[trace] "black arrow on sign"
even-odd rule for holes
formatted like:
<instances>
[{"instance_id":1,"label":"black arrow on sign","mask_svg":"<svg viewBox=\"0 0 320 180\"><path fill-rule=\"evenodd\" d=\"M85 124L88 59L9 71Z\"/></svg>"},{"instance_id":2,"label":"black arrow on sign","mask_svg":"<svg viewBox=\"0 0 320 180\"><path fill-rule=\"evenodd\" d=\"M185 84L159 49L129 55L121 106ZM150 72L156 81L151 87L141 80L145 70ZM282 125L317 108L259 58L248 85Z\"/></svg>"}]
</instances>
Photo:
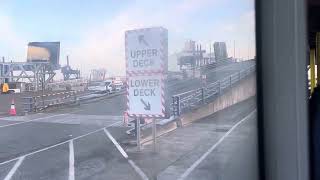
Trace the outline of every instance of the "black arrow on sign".
<instances>
[{"instance_id":1,"label":"black arrow on sign","mask_svg":"<svg viewBox=\"0 0 320 180\"><path fill-rule=\"evenodd\" d=\"M143 103L145 107L144 108L145 110L150 111L151 110L151 106L149 102L147 103L142 99L139 100Z\"/></svg>"},{"instance_id":2,"label":"black arrow on sign","mask_svg":"<svg viewBox=\"0 0 320 180\"><path fill-rule=\"evenodd\" d=\"M146 41L144 37L144 35L139 35L138 38L140 45L142 42L145 46L149 46L149 45Z\"/></svg>"}]
</instances>

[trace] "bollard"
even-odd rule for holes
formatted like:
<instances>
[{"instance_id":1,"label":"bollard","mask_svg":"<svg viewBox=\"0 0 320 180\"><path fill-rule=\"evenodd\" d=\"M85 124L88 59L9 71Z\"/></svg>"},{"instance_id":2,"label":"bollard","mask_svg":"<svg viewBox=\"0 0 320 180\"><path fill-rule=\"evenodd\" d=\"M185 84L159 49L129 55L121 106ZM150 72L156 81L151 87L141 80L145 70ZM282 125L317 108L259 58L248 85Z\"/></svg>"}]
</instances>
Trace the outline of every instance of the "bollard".
<instances>
[{"instance_id":1,"label":"bollard","mask_svg":"<svg viewBox=\"0 0 320 180\"><path fill-rule=\"evenodd\" d=\"M173 99L173 104L172 102L173 106L173 114L176 118L176 116L180 116L180 97L178 96L174 96L172 97Z\"/></svg>"},{"instance_id":2,"label":"bollard","mask_svg":"<svg viewBox=\"0 0 320 180\"><path fill-rule=\"evenodd\" d=\"M77 97L76 92L73 92L74 99L74 103L77 103Z\"/></svg>"},{"instance_id":3,"label":"bollard","mask_svg":"<svg viewBox=\"0 0 320 180\"><path fill-rule=\"evenodd\" d=\"M153 143L153 151L155 154L156 150L156 133L157 135L156 128L156 120L154 117L152 120L152 129Z\"/></svg>"},{"instance_id":4,"label":"bollard","mask_svg":"<svg viewBox=\"0 0 320 180\"><path fill-rule=\"evenodd\" d=\"M206 103L205 102L205 89L203 88L201 88L201 96L202 104Z\"/></svg>"},{"instance_id":5,"label":"bollard","mask_svg":"<svg viewBox=\"0 0 320 180\"><path fill-rule=\"evenodd\" d=\"M183 127L182 121L181 117L177 117L176 119L176 123L177 127Z\"/></svg>"},{"instance_id":6,"label":"bollard","mask_svg":"<svg viewBox=\"0 0 320 180\"><path fill-rule=\"evenodd\" d=\"M137 132L136 136L137 140L137 145L138 151L141 151L141 127L140 122L142 118L143 117L139 117L136 119L137 123L136 121L137 127L136 132Z\"/></svg>"},{"instance_id":7,"label":"bollard","mask_svg":"<svg viewBox=\"0 0 320 180\"><path fill-rule=\"evenodd\" d=\"M182 127L182 122L180 118L180 113L181 115L180 108L180 97L178 96L174 96L172 97L173 103L172 101L173 110L172 108L173 112L174 119L176 119L176 123L177 127Z\"/></svg>"},{"instance_id":8,"label":"bollard","mask_svg":"<svg viewBox=\"0 0 320 180\"><path fill-rule=\"evenodd\" d=\"M37 98L33 97L33 107L32 111L35 112L37 111L37 108L36 99Z\"/></svg>"}]
</instances>

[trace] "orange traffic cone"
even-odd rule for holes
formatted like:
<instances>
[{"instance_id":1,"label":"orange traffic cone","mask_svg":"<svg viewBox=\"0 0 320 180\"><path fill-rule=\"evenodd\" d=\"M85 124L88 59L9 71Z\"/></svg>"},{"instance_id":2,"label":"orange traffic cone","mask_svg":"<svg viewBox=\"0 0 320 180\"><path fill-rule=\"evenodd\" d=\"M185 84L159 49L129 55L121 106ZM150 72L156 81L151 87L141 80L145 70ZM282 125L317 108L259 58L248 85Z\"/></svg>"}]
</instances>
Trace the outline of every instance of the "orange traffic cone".
<instances>
[{"instance_id":1,"label":"orange traffic cone","mask_svg":"<svg viewBox=\"0 0 320 180\"><path fill-rule=\"evenodd\" d=\"M16 114L16 110L14 100L13 98L12 101L9 113L10 115L15 116Z\"/></svg>"}]
</instances>

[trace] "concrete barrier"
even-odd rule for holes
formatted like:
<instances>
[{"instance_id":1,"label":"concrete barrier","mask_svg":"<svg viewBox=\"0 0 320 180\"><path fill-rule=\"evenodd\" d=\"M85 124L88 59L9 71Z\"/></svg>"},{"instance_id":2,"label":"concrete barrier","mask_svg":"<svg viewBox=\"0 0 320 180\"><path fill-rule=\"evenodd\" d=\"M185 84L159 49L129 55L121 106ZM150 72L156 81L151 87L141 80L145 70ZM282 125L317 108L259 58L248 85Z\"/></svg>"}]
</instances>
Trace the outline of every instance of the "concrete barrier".
<instances>
[{"instance_id":1,"label":"concrete barrier","mask_svg":"<svg viewBox=\"0 0 320 180\"><path fill-rule=\"evenodd\" d=\"M241 82L235 85L231 88L229 89L216 99L214 101L204 105L197 109L183 114L176 120L178 126L182 126L192 122L208 116L220 110L224 109L249 98L256 95L256 78L255 74L252 74L245 79L241 80Z\"/></svg>"}]
</instances>

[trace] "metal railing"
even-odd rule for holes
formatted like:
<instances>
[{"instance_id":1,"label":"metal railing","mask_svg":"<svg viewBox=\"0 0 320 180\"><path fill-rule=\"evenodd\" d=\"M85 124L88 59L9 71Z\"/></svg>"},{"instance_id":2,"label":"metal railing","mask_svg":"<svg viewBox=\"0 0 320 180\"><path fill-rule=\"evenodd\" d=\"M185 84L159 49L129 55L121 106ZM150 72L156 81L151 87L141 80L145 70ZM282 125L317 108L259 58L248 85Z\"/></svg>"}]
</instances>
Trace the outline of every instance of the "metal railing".
<instances>
[{"instance_id":1,"label":"metal railing","mask_svg":"<svg viewBox=\"0 0 320 180\"><path fill-rule=\"evenodd\" d=\"M56 107L64 105L68 105L75 104L79 106L80 102L85 102L89 100L101 98L114 94L115 95L120 94L124 94L124 90L122 90L110 93L104 93L102 94L94 92L87 92L80 90L76 91L72 91L54 92L47 94L37 96L29 97L22 97L22 101L24 113L26 114L30 112L39 112L51 107Z\"/></svg>"},{"instance_id":2,"label":"metal railing","mask_svg":"<svg viewBox=\"0 0 320 180\"><path fill-rule=\"evenodd\" d=\"M173 115L175 116L179 116L183 113L190 110L195 109L200 106L207 103L211 102L229 88L252 73L253 72L255 72L255 65L253 65L244 70L242 70L229 76L224 78L224 79L211 83L201 88L174 95L172 98L171 110Z\"/></svg>"}]
</instances>

